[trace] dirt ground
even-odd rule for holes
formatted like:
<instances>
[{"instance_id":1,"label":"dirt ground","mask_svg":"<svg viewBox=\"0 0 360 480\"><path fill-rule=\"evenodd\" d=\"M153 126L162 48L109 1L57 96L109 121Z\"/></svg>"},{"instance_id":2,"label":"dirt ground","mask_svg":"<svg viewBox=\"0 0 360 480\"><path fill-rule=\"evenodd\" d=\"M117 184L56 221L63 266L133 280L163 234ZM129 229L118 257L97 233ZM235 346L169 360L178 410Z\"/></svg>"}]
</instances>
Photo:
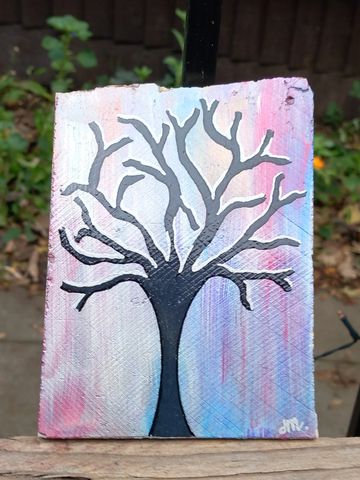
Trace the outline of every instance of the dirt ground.
<instances>
[{"instance_id":1,"label":"dirt ground","mask_svg":"<svg viewBox=\"0 0 360 480\"><path fill-rule=\"evenodd\" d=\"M40 377L42 324L44 300L43 295L30 296L24 288L19 287L6 291L0 291L0 437L19 435L36 435L36 430ZM347 430L354 402L360 382L360 342L352 348L335 354L327 358L316 362L316 400L319 419L319 431L321 436L345 436ZM348 333L338 319L336 312L341 308L356 327L360 332L360 303L352 305L345 305L326 294L318 293L315 300L315 350L317 354L349 341Z\"/></svg>"}]
</instances>

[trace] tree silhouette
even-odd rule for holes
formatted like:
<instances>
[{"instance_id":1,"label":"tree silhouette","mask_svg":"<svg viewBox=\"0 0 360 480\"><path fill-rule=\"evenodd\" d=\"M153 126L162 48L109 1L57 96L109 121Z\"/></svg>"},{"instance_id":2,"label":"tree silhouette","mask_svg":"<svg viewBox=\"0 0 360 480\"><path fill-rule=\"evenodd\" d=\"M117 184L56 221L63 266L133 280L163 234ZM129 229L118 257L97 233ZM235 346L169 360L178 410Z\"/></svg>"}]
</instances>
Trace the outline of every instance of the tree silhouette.
<instances>
[{"instance_id":1,"label":"tree silhouette","mask_svg":"<svg viewBox=\"0 0 360 480\"><path fill-rule=\"evenodd\" d=\"M222 277L231 281L237 286L241 303L246 309L251 310L247 292L247 282L265 279L273 282L287 293L293 288L288 278L295 272L291 269L272 271L236 271L226 263L241 252L251 249L267 250L285 246L299 247L300 243L292 238L283 236L262 240L252 238L279 209L306 195L306 192L294 191L282 196L281 184L285 174L280 173L274 177L271 195L266 208L245 230L237 240L200 268L193 268L196 261L213 240L224 221L232 211L257 206L265 202L265 195L240 200L236 199L222 208L222 199L231 180L244 171L253 169L265 162L281 166L289 164L290 160L286 157L272 155L269 150L274 133L269 128L255 154L248 158L242 158L240 146L237 136L242 116L241 112L236 112L228 136L218 130L213 121L219 102L214 100L210 106L201 98L202 120L205 133L216 143L231 153L230 165L212 191L197 167L190 158L187 149L187 136L198 120L201 112L199 108L195 108L190 116L182 123L167 110L168 123L163 123L161 136L158 141L143 122L134 118L117 118L120 123L130 125L139 132L149 146L159 168L144 164L140 160L128 159L123 162L123 166L135 168L139 173L124 176L119 184L115 207L98 188L104 159L134 140L127 137L106 147L99 127L94 121L89 124L97 144L97 152L90 169L87 184L72 183L61 193L68 196L78 191L86 192L96 199L114 219L132 224L141 232L148 251L147 255L132 251L102 233L93 223L90 212L79 196L73 199L80 208L82 219L86 227L80 229L74 239L77 244L85 237L90 237L109 247L119 254L119 258L87 255L79 252L63 227L59 230L61 245L70 254L86 266L107 262L119 265L119 274L112 279L92 285L79 285L63 282L61 288L67 292L82 294L76 309L81 310L92 295L109 289L123 282L136 282L142 287L154 309L158 323L161 345L161 363L160 386L156 411L150 434L156 436L192 436L181 402L178 379L178 350L183 324L188 310L193 300L204 284L212 277ZM168 189L168 201L164 221L164 228L168 236L170 248L167 256L157 247L147 228L131 213L121 207L124 194L129 187L144 179L148 174ZM163 154L171 127L175 136L178 160L199 192L206 211L204 224L199 226L191 208L183 201L179 180ZM174 221L180 209L184 212L192 229L197 235L182 269L175 243ZM136 264L142 267L143 274L121 273L121 265Z\"/></svg>"}]
</instances>

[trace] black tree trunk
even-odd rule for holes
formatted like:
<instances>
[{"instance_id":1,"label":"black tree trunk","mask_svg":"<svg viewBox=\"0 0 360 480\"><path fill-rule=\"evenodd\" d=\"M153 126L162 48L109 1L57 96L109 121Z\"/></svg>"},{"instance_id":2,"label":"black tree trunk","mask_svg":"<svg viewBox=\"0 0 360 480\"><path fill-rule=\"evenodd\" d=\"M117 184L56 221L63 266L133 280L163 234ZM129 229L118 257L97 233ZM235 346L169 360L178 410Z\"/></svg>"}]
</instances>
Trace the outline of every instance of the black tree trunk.
<instances>
[{"instance_id":1,"label":"black tree trunk","mask_svg":"<svg viewBox=\"0 0 360 480\"><path fill-rule=\"evenodd\" d=\"M159 328L161 347L161 369L159 395L156 411L150 432L150 436L165 437L188 437L193 435L187 422L180 396L178 373L178 352L183 324L188 310L198 290L192 288L179 276L170 282L164 282L156 288L152 284L150 299L155 311Z\"/></svg>"}]
</instances>

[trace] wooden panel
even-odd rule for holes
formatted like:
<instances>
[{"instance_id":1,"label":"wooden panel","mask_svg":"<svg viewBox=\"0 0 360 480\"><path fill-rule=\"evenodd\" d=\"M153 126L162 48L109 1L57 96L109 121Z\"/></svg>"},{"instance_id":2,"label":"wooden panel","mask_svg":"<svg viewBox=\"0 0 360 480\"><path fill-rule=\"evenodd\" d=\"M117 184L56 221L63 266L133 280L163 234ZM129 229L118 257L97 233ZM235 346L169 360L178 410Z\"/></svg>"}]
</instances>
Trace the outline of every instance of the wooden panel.
<instances>
[{"instance_id":1,"label":"wooden panel","mask_svg":"<svg viewBox=\"0 0 360 480\"><path fill-rule=\"evenodd\" d=\"M107 38L112 37L112 30L113 24L112 20L113 16L112 7L112 0L102 0L101 4L101 8L99 8L99 0L85 0L84 7L84 18L89 24L91 30L96 38Z\"/></svg>"},{"instance_id":2,"label":"wooden panel","mask_svg":"<svg viewBox=\"0 0 360 480\"><path fill-rule=\"evenodd\" d=\"M44 478L63 478L120 479L129 478L166 479L203 478L261 480L330 480L344 478L348 480L358 480L360 476L360 438L323 438L312 441L274 441L194 440L185 441L175 440L149 441L150 440L118 441L49 441L27 437L8 438L0 441L0 477L15 480Z\"/></svg>"},{"instance_id":3,"label":"wooden panel","mask_svg":"<svg viewBox=\"0 0 360 480\"><path fill-rule=\"evenodd\" d=\"M264 0L253 0L249 2L248 0L240 0L237 4L232 47L232 57L234 60L245 61L254 61L258 58L260 35L264 13Z\"/></svg>"},{"instance_id":4,"label":"wooden panel","mask_svg":"<svg viewBox=\"0 0 360 480\"><path fill-rule=\"evenodd\" d=\"M347 52L349 45L352 23L354 12L354 0L328 0L325 19L324 23L319 47L316 58L316 63L315 68L317 72L340 71L345 67Z\"/></svg>"},{"instance_id":5,"label":"wooden panel","mask_svg":"<svg viewBox=\"0 0 360 480\"><path fill-rule=\"evenodd\" d=\"M290 49L296 9L295 8L296 4L295 0L269 0L267 8L265 25L261 48L260 63L270 65L283 64L287 63Z\"/></svg>"},{"instance_id":6,"label":"wooden panel","mask_svg":"<svg viewBox=\"0 0 360 480\"><path fill-rule=\"evenodd\" d=\"M82 0L53 0L52 5L53 3L52 14L55 15L63 15L70 14L82 20L83 15L82 6Z\"/></svg>"},{"instance_id":7,"label":"wooden panel","mask_svg":"<svg viewBox=\"0 0 360 480\"><path fill-rule=\"evenodd\" d=\"M143 40L145 16L145 0L115 0L114 8L114 38L117 42L128 43L141 43Z\"/></svg>"},{"instance_id":8,"label":"wooden panel","mask_svg":"<svg viewBox=\"0 0 360 480\"><path fill-rule=\"evenodd\" d=\"M51 15L50 8L50 3L46 0L21 0L21 4L22 24L26 27L37 27L46 25L46 19Z\"/></svg>"},{"instance_id":9,"label":"wooden panel","mask_svg":"<svg viewBox=\"0 0 360 480\"><path fill-rule=\"evenodd\" d=\"M146 15L145 38L145 45L150 47L167 46L169 43L171 33L173 13L175 8L175 2L171 0L147 0L146 5Z\"/></svg>"},{"instance_id":10,"label":"wooden panel","mask_svg":"<svg viewBox=\"0 0 360 480\"><path fill-rule=\"evenodd\" d=\"M313 98L305 78L276 78L257 82L199 88L173 89L164 94L156 85L120 86L68 94L57 99L54 156L49 251L58 253L49 257L43 364L39 425L39 433L49 438L198 437L307 439L316 437L317 421L313 406L312 343L311 323L312 303L311 273L312 209L312 184L303 173L313 164L307 150L312 141ZM241 201L229 201L218 215L218 206L241 190L246 177L248 197ZM253 345L250 353L241 355L240 341ZM210 202L209 178L219 179ZM82 201L69 195L85 190L90 195ZM281 172L269 174L268 163L282 167ZM236 215L241 207L248 207L246 218ZM269 399L260 394L268 389L274 393ZM186 217L182 225L177 220L181 210ZM62 338L56 349L50 340L54 338ZM111 208L116 186L116 208ZM226 264L236 257L236 268ZM78 183L81 178L89 178L85 186ZM210 263L198 261L209 254ZM247 326L255 322L257 334ZM291 284L288 277L294 273L298 274ZM301 336L301 352L295 345ZM201 264L194 275L192 266ZM256 382L258 389L246 388ZM70 168L78 160L76 172ZM126 211L131 200L131 215ZM184 156L185 142L189 158ZM57 375L52 375L55 363Z\"/></svg>"},{"instance_id":11,"label":"wooden panel","mask_svg":"<svg viewBox=\"0 0 360 480\"><path fill-rule=\"evenodd\" d=\"M220 32L219 39L218 54L221 56L229 56L232 42L233 34L234 17L236 12L235 0L223 0L222 4L221 17Z\"/></svg>"},{"instance_id":12,"label":"wooden panel","mask_svg":"<svg viewBox=\"0 0 360 480\"><path fill-rule=\"evenodd\" d=\"M0 9L0 24L9 24L18 22L20 19L20 5L18 1L12 0L1 0Z\"/></svg>"},{"instance_id":13,"label":"wooden panel","mask_svg":"<svg viewBox=\"0 0 360 480\"><path fill-rule=\"evenodd\" d=\"M348 52L347 60L346 65L346 73L351 75L352 74L360 74L360 2L357 2L357 7L355 15L354 23L353 23L351 40Z\"/></svg>"},{"instance_id":14,"label":"wooden panel","mask_svg":"<svg viewBox=\"0 0 360 480\"><path fill-rule=\"evenodd\" d=\"M321 30L321 27L325 4L324 0L303 0L299 2L296 18L296 22L293 37L289 64L290 68L297 68L310 67L312 64L316 54L316 51Z\"/></svg>"}]
</instances>

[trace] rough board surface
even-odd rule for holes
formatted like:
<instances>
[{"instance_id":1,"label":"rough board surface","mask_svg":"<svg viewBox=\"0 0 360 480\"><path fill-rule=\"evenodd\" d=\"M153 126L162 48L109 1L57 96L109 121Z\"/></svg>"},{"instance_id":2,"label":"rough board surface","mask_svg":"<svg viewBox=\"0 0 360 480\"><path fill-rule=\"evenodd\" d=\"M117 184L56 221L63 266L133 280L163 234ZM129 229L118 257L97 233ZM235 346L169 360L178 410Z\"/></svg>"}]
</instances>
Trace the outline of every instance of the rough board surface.
<instances>
[{"instance_id":1,"label":"rough board surface","mask_svg":"<svg viewBox=\"0 0 360 480\"><path fill-rule=\"evenodd\" d=\"M51 438L132 437L136 436L242 438L312 438L318 434L314 406L312 343L312 94L304 78L275 79L202 88L163 90L155 85L105 88L57 95L49 256L39 433Z\"/></svg>"},{"instance_id":2,"label":"rough board surface","mask_svg":"<svg viewBox=\"0 0 360 480\"><path fill-rule=\"evenodd\" d=\"M163 440L159 441L133 440L99 441L94 440L74 441L49 441L28 437L17 437L0 440L0 478L12 480L50 479L97 480L134 479L158 480L171 479L232 480L236 479L249 480L338 480L344 478L348 480L358 480L360 476L360 438L322 438L315 440L270 441L266 440L247 441L231 440Z\"/></svg>"}]
</instances>

